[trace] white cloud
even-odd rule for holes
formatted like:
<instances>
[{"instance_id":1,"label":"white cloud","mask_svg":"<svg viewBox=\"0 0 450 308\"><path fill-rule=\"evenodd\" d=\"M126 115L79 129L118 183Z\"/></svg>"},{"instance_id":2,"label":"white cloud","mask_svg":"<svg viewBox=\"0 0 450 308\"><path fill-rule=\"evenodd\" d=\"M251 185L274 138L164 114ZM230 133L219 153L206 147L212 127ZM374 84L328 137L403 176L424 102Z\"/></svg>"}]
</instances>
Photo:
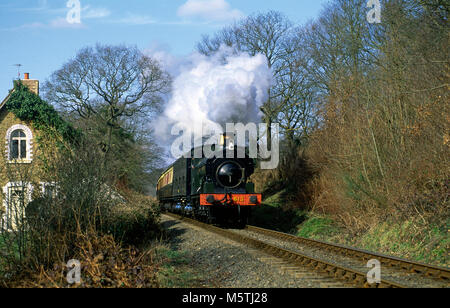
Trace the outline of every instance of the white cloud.
<instances>
[{"instance_id":1,"label":"white cloud","mask_svg":"<svg viewBox=\"0 0 450 308\"><path fill-rule=\"evenodd\" d=\"M83 18L89 19L102 18L107 17L111 15L111 13L108 9L104 8L93 8L89 6L87 6L83 8L81 16Z\"/></svg>"},{"instance_id":2,"label":"white cloud","mask_svg":"<svg viewBox=\"0 0 450 308\"><path fill-rule=\"evenodd\" d=\"M181 17L189 17L198 18L210 21L225 21L242 18L244 15L242 12L236 9L232 9L229 3L225 0L189 0L179 8L177 14Z\"/></svg>"},{"instance_id":3,"label":"white cloud","mask_svg":"<svg viewBox=\"0 0 450 308\"><path fill-rule=\"evenodd\" d=\"M132 25L145 25L158 23L155 19L150 16L146 15L140 15L129 13L125 17L116 21L118 23L120 23Z\"/></svg>"},{"instance_id":4,"label":"white cloud","mask_svg":"<svg viewBox=\"0 0 450 308\"><path fill-rule=\"evenodd\" d=\"M32 6L18 7L14 7L10 5L8 5L3 6L17 12L40 12L49 10L47 0L39 0L37 6Z\"/></svg>"},{"instance_id":5,"label":"white cloud","mask_svg":"<svg viewBox=\"0 0 450 308\"><path fill-rule=\"evenodd\" d=\"M47 26L51 28L67 28L78 29L86 27L81 23L69 23L66 18L57 18L52 20L51 20Z\"/></svg>"},{"instance_id":6,"label":"white cloud","mask_svg":"<svg viewBox=\"0 0 450 308\"><path fill-rule=\"evenodd\" d=\"M49 21L48 23L38 22L29 23L14 27L0 29L0 31L17 31L29 29L37 30L54 29L83 29L87 27L84 24L80 23L75 23L71 24L64 18L59 17Z\"/></svg>"},{"instance_id":7,"label":"white cloud","mask_svg":"<svg viewBox=\"0 0 450 308\"><path fill-rule=\"evenodd\" d=\"M55 17L46 22L37 22L29 23L14 27L1 29L3 31L10 31L26 29L59 29L63 28L72 29L81 29L86 27L83 23L68 23L66 16L68 9L66 8L60 8L52 9L48 7L47 0L39 0L39 6L37 7L14 9L12 10L17 10L33 12L42 14L42 12L52 15L59 15L59 17ZM104 8L96 8L88 5L83 7L81 11L81 22L85 19L98 19L107 17L111 15L111 13L108 9Z\"/></svg>"},{"instance_id":8,"label":"white cloud","mask_svg":"<svg viewBox=\"0 0 450 308\"><path fill-rule=\"evenodd\" d=\"M26 29L39 29L46 28L47 26L46 24L39 22L35 22L31 23L25 24L22 25L8 28L4 28L0 29L2 31L14 31Z\"/></svg>"}]
</instances>

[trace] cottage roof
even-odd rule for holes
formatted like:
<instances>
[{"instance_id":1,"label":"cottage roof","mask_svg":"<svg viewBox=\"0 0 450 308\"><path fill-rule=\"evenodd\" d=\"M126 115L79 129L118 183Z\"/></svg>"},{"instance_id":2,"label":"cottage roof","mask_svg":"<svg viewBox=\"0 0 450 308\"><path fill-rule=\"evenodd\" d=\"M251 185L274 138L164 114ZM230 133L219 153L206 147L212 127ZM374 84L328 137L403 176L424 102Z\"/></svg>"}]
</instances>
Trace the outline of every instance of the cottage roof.
<instances>
[{"instance_id":1,"label":"cottage roof","mask_svg":"<svg viewBox=\"0 0 450 308\"><path fill-rule=\"evenodd\" d=\"M0 111L3 109L6 104L6 103L9 99L11 95L14 90L11 90L4 100L2 102L0 105Z\"/></svg>"}]
</instances>

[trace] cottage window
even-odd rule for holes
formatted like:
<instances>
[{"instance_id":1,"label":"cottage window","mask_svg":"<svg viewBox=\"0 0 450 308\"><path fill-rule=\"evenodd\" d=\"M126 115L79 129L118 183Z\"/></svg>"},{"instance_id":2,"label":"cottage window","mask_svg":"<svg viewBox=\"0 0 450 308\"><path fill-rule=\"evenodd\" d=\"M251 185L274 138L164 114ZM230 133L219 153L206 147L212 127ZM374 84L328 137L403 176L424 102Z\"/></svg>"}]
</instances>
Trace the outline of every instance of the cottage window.
<instances>
[{"instance_id":1,"label":"cottage window","mask_svg":"<svg viewBox=\"0 0 450 308\"><path fill-rule=\"evenodd\" d=\"M27 157L27 139L26 135L23 130L16 130L12 133L11 138L11 159L26 159Z\"/></svg>"},{"instance_id":2,"label":"cottage window","mask_svg":"<svg viewBox=\"0 0 450 308\"><path fill-rule=\"evenodd\" d=\"M57 184L55 182L49 183L43 183L42 181L41 186L42 192L42 196L51 199L53 199L57 197L59 188Z\"/></svg>"},{"instance_id":3,"label":"cottage window","mask_svg":"<svg viewBox=\"0 0 450 308\"><path fill-rule=\"evenodd\" d=\"M9 129L6 136L7 150L7 156L8 160L12 162L27 163L31 163L33 158L32 143L32 138L33 138L31 130L27 126L23 125L15 125Z\"/></svg>"}]
</instances>

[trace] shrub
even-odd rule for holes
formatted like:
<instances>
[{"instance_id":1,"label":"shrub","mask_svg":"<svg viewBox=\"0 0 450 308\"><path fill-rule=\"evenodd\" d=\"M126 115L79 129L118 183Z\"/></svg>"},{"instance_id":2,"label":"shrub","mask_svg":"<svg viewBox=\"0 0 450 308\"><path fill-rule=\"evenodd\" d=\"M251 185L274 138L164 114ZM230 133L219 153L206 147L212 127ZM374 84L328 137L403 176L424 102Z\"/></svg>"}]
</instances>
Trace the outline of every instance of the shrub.
<instances>
[{"instance_id":1,"label":"shrub","mask_svg":"<svg viewBox=\"0 0 450 308\"><path fill-rule=\"evenodd\" d=\"M59 268L69 260L79 258L81 262L88 262L88 268L110 270L108 260L103 264L100 259L93 261L97 255L93 256L97 248L88 248L92 246L98 247L98 252L107 251L111 245L113 258L135 258L135 253L129 245L137 245L156 237L159 231L158 216L152 200L130 193L125 197L121 196L108 181L108 170L102 163L102 157L88 141L81 141L75 153L70 146L62 147L58 155L46 156L46 176L57 183L54 188L57 194L41 196L25 207L26 217L10 237L10 245L1 252L7 255L2 260L4 265L0 274L0 280L4 279L13 281L41 279L32 273L41 272L43 276L61 275L61 271L53 271L54 266ZM124 260L115 260L118 270L97 281L98 275L91 272L92 280L87 283L91 286L121 286L120 281L126 286L131 286L126 271L136 265ZM127 248L128 253L118 250L121 245ZM119 269L124 271L119 278ZM61 287L62 280L56 284ZM13 246L18 240L20 245Z\"/></svg>"},{"instance_id":2,"label":"shrub","mask_svg":"<svg viewBox=\"0 0 450 308\"><path fill-rule=\"evenodd\" d=\"M156 201L149 197L143 196L139 194L128 192L126 197L127 201L113 207L106 220L106 230L113 235L116 240L120 241L125 245L140 245L145 244L159 236L162 231L159 222L159 218L160 218Z\"/></svg>"},{"instance_id":3,"label":"shrub","mask_svg":"<svg viewBox=\"0 0 450 308\"><path fill-rule=\"evenodd\" d=\"M68 273L68 269L65 262L55 263L53 267L48 267L40 266L36 272L29 269L24 271L18 276L11 280L0 281L0 286L6 287L59 288L71 287L84 288L159 288L157 277L158 266L154 260L154 252L150 250L146 251L140 251L134 248L125 249L111 236L101 236L94 232L86 234L78 234L73 252L72 258L81 262L81 284L77 285L69 285L66 278Z\"/></svg>"}]
</instances>

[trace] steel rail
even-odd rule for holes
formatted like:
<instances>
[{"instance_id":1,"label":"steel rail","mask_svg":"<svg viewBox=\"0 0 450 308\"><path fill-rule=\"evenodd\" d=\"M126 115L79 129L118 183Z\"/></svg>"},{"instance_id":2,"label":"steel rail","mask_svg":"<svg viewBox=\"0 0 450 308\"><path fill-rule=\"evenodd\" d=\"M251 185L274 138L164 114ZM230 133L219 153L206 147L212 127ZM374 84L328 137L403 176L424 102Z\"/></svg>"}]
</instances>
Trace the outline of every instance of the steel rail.
<instances>
[{"instance_id":1,"label":"steel rail","mask_svg":"<svg viewBox=\"0 0 450 308\"><path fill-rule=\"evenodd\" d=\"M390 281L382 279L379 284L369 284L367 281L367 274L353 269L330 263L320 259L304 255L300 253L277 247L252 238L241 235L231 231L220 228L185 217L180 216L172 213L164 213L168 216L201 228L240 243L249 246L297 266L302 267L309 267L319 272L328 274L328 276L353 284L359 287L370 288L407 288L406 286Z\"/></svg>"},{"instance_id":2,"label":"steel rail","mask_svg":"<svg viewBox=\"0 0 450 308\"><path fill-rule=\"evenodd\" d=\"M252 226L247 226L246 230L271 236L271 237L284 239L306 245L334 251L346 256L362 258L364 260L376 259L382 264L390 267L397 268L413 273L417 273L422 274L428 277L433 277L442 280L450 281L450 269L448 268L431 265L386 255L352 247L325 242L323 241L299 237L293 235L270 230Z\"/></svg>"}]
</instances>

